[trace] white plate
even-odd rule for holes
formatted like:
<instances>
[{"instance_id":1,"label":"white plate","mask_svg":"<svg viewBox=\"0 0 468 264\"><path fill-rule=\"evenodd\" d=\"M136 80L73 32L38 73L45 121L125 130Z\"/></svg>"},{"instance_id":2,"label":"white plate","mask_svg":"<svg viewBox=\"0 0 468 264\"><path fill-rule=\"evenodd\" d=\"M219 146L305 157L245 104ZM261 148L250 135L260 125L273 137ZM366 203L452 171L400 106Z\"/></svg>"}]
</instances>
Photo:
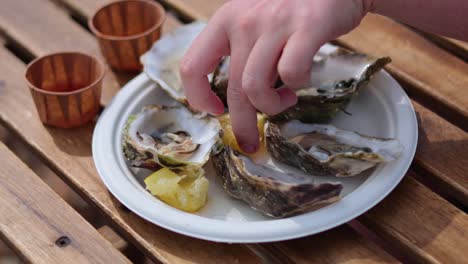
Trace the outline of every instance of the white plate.
<instances>
[{"instance_id":1,"label":"white plate","mask_svg":"<svg viewBox=\"0 0 468 264\"><path fill-rule=\"evenodd\" d=\"M342 199L338 202L315 211L283 219L272 219L264 216L253 210L243 202L231 198L224 191L212 168L208 168L207 172L210 182L209 199L206 207L196 214L187 213L168 206L147 192L142 181L151 172L140 169L132 169L128 167L121 150L121 134L125 123L129 115L139 112L144 105L155 103L166 103L170 101L167 97L145 74L141 74L127 84L116 96L100 117L94 132L93 143L93 156L98 172L106 186L117 199L136 214L153 223L175 232L202 239L223 242L266 242L290 239L318 233L340 225L364 213L380 201L392 191L406 173L414 156L417 142L417 120L412 106L406 94L396 81L385 72L379 72L372 81L352 102L347 109L353 115L340 114L332 124L342 128L353 130L373 136L398 138L405 148L401 158L391 163L380 166L373 172L365 175L343 179L339 179L344 185Z\"/></svg>"}]
</instances>

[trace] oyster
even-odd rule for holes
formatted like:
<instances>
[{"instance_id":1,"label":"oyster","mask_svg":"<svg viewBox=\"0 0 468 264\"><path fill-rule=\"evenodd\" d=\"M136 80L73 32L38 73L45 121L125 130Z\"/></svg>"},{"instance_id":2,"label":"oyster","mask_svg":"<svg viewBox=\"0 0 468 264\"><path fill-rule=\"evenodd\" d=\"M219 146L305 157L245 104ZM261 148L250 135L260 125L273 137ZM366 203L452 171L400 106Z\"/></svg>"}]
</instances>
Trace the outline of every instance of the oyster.
<instances>
[{"instance_id":1,"label":"oyster","mask_svg":"<svg viewBox=\"0 0 468 264\"><path fill-rule=\"evenodd\" d=\"M224 147L218 154L214 155L213 160L217 174L223 179L224 189L233 197L247 202L250 206L264 214L274 217L285 217L309 211L329 204L338 201L342 186L340 183L315 183L312 177L290 167L275 163L270 159L265 163L257 163L248 157L228 147ZM264 155L269 155L266 151Z\"/></svg>"},{"instance_id":2,"label":"oyster","mask_svg":"<svg viewBox=\"0 0 468 264\"><path fill-rule=\"evenodd\" d=\"M185 107L147 106L139 114L130 117L124 130L123 141L123 151L125 156L132 166L145 168L155 170L164 167L181 169L185 169L191 167L198 168L202 166L208 161L211 150L221 141L219 135L221 127L219 123L216 119L205 116L195 115Z\"/></svg>"},{"instance_id":3,"label":"oyster","mask_svg":"<svg viewBox=\"0 0 468 264\"><path fill-rule=\"evenodd\" d=\"M168 34L166 34L153 45L152 48L141 57L141 62L144 67L144 71L150 78L156 82L172 97L183 104L187 105L186 97L182 85L181 79L179 73L179 63L181 59L199 33L203 30L206 25L204 22L196 22L180 27Z\"/></svg>"},{"instance_id":4,"label":"oyster","mask_svg":"<svg viewBox=\"0 0 468 264\"><path fill-rule=\"evenodd\" d=\"M297 168L309 174L323 176L330 175L342 177L356 175L364 171L374 167L381 163L392 161L398 159L404 148L397 139L387 139L367 136L352 131L342 130L331 125L311 124L306 124L297 120L293 120L279 125L271 122L265 123L265 136L267 148L273 157L280 161Z\"/></svg>"},{"instance_id":5,"label":"oyster","mask_svg":"<svg viewBox=\"0 0 468 264\"><path fill-rule=\"evenodd\" d=\"M391 61L389 57L375 59L366 55L349 51L345 49L336 47L330 44L325 44L318 52L314 58L313 62L310 83L306 86L295 91L298 97L298 103L294 106L280 114L269 119L279 121L298 119L304 122L317 123L329 122L340 110L344 110L347 105L360 88L364 87L378 71ZM214 92L226 103L226 91L228 83L229 58L225 57L220 63L214 73L211 84ZM281 86L277 84L276 87Z\"/></svg>"}]
</instances>

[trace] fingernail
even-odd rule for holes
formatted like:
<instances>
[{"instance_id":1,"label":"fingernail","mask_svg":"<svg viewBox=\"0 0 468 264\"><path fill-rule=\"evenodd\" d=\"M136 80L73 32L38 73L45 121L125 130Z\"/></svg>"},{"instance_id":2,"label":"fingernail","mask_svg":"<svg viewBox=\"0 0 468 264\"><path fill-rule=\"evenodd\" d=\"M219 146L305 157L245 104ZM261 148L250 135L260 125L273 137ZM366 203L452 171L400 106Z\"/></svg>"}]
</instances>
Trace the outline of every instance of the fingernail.
<instances>
[{"instance_id":1,"label":"fingernail","mask_svg":"<svg viewBox=\"0 0 468 264\"><path fill-rule=\"evenodd\" d=\"M258 145L244 144L242 144L241 147L245 152L250 153L255 153L257 151L258 147Z\"/></svg>"}]
</instances>

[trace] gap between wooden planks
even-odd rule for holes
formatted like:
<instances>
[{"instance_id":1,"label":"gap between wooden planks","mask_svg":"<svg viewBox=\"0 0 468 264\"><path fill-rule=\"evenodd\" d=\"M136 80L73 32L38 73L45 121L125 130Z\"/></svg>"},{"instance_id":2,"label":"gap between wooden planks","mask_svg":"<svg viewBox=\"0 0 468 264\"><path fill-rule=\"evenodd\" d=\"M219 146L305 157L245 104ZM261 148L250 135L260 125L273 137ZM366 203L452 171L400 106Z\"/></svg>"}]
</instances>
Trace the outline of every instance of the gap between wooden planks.
<instances>
[{"instance_id":1,"label":"gap between wooden planks","mask_svg":"<svg viewBox=\"0 0 468 264\"><path fill-rule=\"evenodd\" d=\"M53 191L0 141L0 154L1 158L0 171L0 235L23 260L33 263L66 263L70 261L84 263L131 263L123 255L108 242L85 220ZM59 246L57 241L61 238L68 240L66 245Z\"/></svg>"},{"instance_id":2,"label":"gap between wooden planks","mask_svg":"<svg viewBox=\"0 0 468 264\"><path fill-rule=\"evenodd\" d=\"M409 28L411 28L416 32L429 39L445 50L449 51L456 56L461 58L466 62L468 62L468 42L466 42L450 38L437 35L425 32L421 30L411 27Z\"/></svg>"}]
</instances>

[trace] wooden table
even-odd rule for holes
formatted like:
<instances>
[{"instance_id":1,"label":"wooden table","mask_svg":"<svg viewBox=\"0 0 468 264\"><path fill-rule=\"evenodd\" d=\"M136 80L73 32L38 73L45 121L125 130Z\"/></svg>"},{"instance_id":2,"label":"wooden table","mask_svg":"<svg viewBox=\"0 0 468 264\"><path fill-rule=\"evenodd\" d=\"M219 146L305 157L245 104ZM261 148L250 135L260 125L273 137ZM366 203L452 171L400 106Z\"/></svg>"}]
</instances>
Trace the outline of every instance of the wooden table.
<instances>
[{"instance_id":1,"label":"wooden table","mask_svg":"<svg viewBox=\"0 0 468 264\"><path fill-rule=\"evenodd\" d=\"M93 163L90 147L94 123L72 131L45 127L40 122L24 80L25 64L34 58L52 52L66 50L78 50L101 56L95 39L86 28L86 20L105 0L2 0L0 4L0 41L5 44L0 47L0 77L3 81L0 91L0 121L85 200L100 211L107 225L97 230L91 225L54 192L11 151L0 141L0 238L10 245L25 261L43 263L124 263L130 261L121 251L125 245L133 245L154 262L173 263L255 263L263 262L294 263L390 263L403 261L413 263L468 263L468 218L466 212L468 204L468 76L468 43L420 33L383 17L369 15L357 29L336 41L341 45L376 56L390 55L394 62L386 69L399 81L410 96L417 113L419 125L419 144L415 159L406 177L388 197L374 208L350 223L320 234L296 240L277 243L243 245L214 243L195 239L173 233L143 220L122 206L107 190L99 178ZM164 5L171 12L164 27L165 32L193 19L206 19L222 4L223 0L165 0ZM122 85L133 76L121 75L108 71L104 83L102 104L105 106Z\"/></svg>"}]
</instances>

